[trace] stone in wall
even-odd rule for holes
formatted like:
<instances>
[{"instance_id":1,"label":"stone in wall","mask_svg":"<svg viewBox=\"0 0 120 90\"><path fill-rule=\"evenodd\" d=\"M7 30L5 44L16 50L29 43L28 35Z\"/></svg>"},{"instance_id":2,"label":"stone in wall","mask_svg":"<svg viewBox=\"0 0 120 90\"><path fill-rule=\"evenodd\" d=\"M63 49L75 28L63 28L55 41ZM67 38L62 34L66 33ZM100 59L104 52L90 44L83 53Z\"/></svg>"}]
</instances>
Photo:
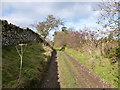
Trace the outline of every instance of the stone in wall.
<instances>
[{"instance_id":1,"label":"stone in wall","mask_svg":"<svg viewBox=\"0 0 120 90\"><path fill-rule=\"evenodd\" d=\"M10 24L5 20L0 20L0 25L1 23L2 28L0 28L0 29L2 32L2 46L15 45L22 43L31 42L35 41L39 42L43 42L43 39L40 37L41 36L30 29L29 28L23 29L17 26L10 23Z\"/></svg>"}]
</instances>

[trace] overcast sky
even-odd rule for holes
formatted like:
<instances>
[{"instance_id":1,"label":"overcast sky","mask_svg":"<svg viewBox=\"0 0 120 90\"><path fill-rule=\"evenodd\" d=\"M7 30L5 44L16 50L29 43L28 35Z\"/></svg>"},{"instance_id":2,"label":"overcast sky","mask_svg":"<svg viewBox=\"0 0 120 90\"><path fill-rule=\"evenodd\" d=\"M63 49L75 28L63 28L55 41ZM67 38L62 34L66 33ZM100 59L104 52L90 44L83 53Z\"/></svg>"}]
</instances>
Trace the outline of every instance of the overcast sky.
<instances>
[{"instance_id":1,"label":"overcast sky","mask_svg":"<svg viewBox=\"0 0 120 90\"><path fill-rule=\"evenodd\" d=\"M98 2L2 2L2 16L0 16L0 18L5 19L12 23L21 27L30 27L30 24L32 24L38 21L43 21L45 17L49 14L52 14L56 16L57 17L64 18L65 24L65 26L69 27L73 27L78 29L82 28L86 25L88 27L95 27L97 26L96 22L99 14L99 11L95 10L97 8Z\"/></svg>"}]
</instances>

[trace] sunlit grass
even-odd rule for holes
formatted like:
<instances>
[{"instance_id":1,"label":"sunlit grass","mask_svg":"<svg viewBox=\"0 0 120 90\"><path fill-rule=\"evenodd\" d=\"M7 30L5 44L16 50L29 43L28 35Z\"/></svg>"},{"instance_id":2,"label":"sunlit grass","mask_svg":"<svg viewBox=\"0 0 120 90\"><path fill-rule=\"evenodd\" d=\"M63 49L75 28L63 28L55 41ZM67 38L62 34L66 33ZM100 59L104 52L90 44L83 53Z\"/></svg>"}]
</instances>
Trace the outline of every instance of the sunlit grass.
<instances>
[{"instance_id":1,"label":"sunlit grass","mask_svg":"<svg viewBox=\"0 0 120 90\"><path fill-rule=\"evenodd\" d=\"M66 53L67 52L70 54L80 62L82 63L87 67L92 70L92 72L96 73L96 74L105 79L105 81L106 81L112 85L113 85L113 87L120 87L120 86L118 86L118 81L119 83L118 76L119 78L118 69L118 63L112 64L114 65L110 64L110 63L109 59L105 58L101 56L92 55L84 53L81 53L77 51L70 49L66 49ZM89 57L89 60L86 59L86 57Z\"/></svg>"},{"instance_id":2,"label":"sunlit grass","mask_svg":"<svg viewBox=\"0 0 120 90\"><path fill-rule=\"evenodd\" d=\"M79 86L77 85L75 80L73 76L69 70L69 69L66 64L64 60L66 60L70 63L68 64L71 64L69 61L68 57L62 54L65 54L62 52L58 52L58 56L57 54L58 58L59 67L60 77L60 82L61 86L60 84L61 88L79 88ZM74 68L73 67L73 69L74 69Z\"/></svg>"}]
</instances>

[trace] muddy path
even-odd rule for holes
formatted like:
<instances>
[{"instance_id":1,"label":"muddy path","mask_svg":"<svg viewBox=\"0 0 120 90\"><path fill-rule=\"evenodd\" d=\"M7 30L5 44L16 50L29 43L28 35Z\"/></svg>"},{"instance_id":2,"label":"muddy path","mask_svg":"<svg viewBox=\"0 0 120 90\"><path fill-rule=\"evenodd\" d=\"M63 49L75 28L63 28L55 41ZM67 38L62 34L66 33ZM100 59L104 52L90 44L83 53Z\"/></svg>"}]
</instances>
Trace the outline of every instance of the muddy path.
<instances>
[{"instance_id":1,"label":"muddy path","mask_svg":"<svg viewBox=\"0 0 120 90\"><path fill-rule=\"evenodd\" d=\"M105 83L101 78L94 74L90 72L90 70L84 66L84 65L79 62L73 57L69 54L65 52L64 54L68 57L69 57L69 61L70 59L71 61L74 65L76 68L78 72L79 73L74 72L73 68L70 67L68 63L67 65L67 61L65 62L68 67L69 67L69 71L71 72L71 75L72 73L77 83L80 87L81 88L112 88L109 84Z\"/></svg>"},{"instance_id":2,"label":"muddy path","mask_svg":"<svg viewBox=\"0 0 120 90\"><path fill-rule=\"evenodd\" d=\"M50 64L49 64L47 73L46 74L42 83L41 88L60 88L60 85L58 81L58 74L57 65L57 61L56 63L57 56L56 56L57 54L56 50L53 50Z\"/></svg>"}]
</instances>

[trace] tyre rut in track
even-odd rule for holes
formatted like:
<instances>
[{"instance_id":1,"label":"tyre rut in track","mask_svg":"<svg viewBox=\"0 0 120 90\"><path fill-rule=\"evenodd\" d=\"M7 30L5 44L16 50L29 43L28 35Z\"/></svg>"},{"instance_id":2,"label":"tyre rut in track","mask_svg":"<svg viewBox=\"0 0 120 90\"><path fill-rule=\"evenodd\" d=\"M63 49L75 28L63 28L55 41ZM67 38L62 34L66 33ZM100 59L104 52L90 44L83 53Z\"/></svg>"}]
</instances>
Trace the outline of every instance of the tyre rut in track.
<instances>
[{"instance_id":1,"label":"tyre rut in track","mask_svg":"<svg viewBox=\"0 0 120 90\"><path fill-rule=\"evenodd\" d=\"M96 75L90 72L91 71L82 64L75 59L69 54L65 52L64 54L69 57L69 58L72 62L76 68L79 74L79 76L77 73L77 77L82 77L80 78L78 78L77 82L79 82L77 83L81 85L78 85L82 87L80 88L86 88L86 85L85 87L86 83L89 87L90 85L90 88L111 88L111 86L102 81L102 79ZM85 85L83 85L80 83L83 82ZM82 79L83 77L84 79L84 81L81 81ZM70 68L69 64L68 67ZM71 73L73 73L72 70ZM74 76L76 76L75 74Z\"/></svg>"},{"instance_id":2,"label":"tyre rut in track","mask_svg":"<svg viewBox=\"0 0 120 90\"><path fill-rule=\"evenodd\" d=\"M81 78L83 77L79 74L81 73L75 72L77 71L73 69L72 65L70 65L68 61L65 59L64 60L64 61L66 65L67 66L69 71L73 77L76 82L77 85L81 88L81 87L85 87L88 88L88 86L86 82L84 82L84 78Z\"/></svg>"}]
</instances>

